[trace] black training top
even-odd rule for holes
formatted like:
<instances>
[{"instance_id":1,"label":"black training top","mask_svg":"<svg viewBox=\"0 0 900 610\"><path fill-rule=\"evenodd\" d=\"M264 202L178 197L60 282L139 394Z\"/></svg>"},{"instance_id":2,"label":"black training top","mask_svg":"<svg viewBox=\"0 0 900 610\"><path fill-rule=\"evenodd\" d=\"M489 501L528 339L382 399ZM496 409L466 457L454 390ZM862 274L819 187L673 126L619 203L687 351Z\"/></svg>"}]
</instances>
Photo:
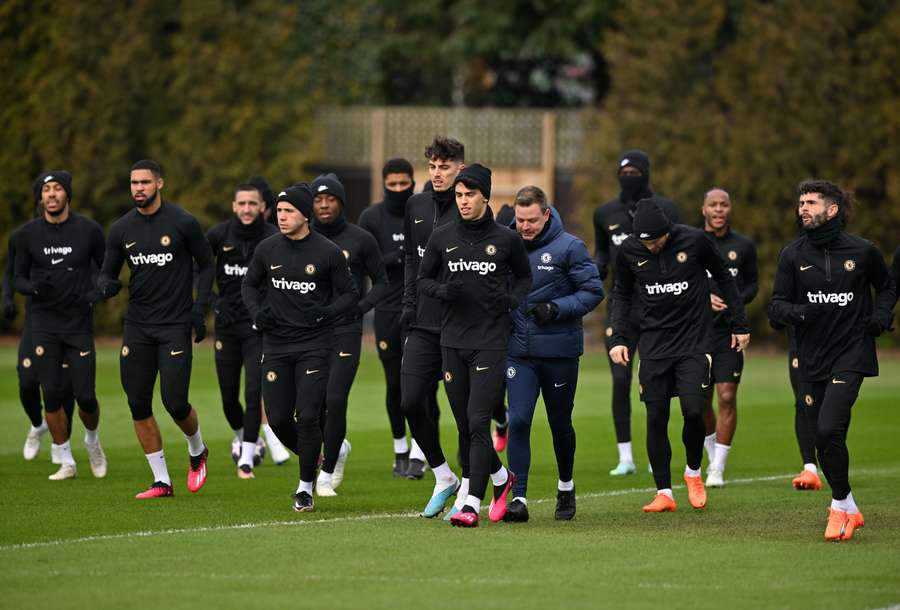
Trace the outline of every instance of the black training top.
<instances>
[{"instance_id":1,"label":"black training top","mask_svg":"<svg viewBox=\"0 0 900 610\"><path fill-rule=\"evenodd\" d=\"M453 193L452 188L441 192L427 191L414 195L407 201L404 223L404 261L405 265L404 278L403 310L413 310L416 315L412 327L436 333L440 333L442 322L442 302L422 293L417 288L419 269L430 236L436 228L456 221L459 217L457 207L452 197Z\"/></svg>"},{"instance_id":2,"label":"black training top","mask_svg":"<svg viewBox=\"0 0 900 610\"><path fill-rule=\"evenodd\" d=\"M632 236L623 241L618 252L615 269L614 297L611 301L612 334L611 345L627 345L633 298L638 299L633 305L637 310L640 355L642 359L659 359L713 351L712 320L708 274L715 280L731 313L731 329L734 334L749 334L749 327L735 281L713 242L701 229L677 224L672 226L663 250L657 255L652 255L641 242Z\"/></svg>"},{"instance_id":3,"label":"black training top","mask_svg":"<svg viewBox=\"0 0 900 610\"><path fill-rule=\"evenodd\" d=\"M208 302L214 275L214 265L209 245L198 222L192 215L175 204L164 201L153 215L142 215L136 208L129 211L113 224L109 231L106 254L101 272L101 282L117 279L123 263L127 263L131 273L129 284L129 302L125 319L127 323L158 325L186 324L190 322L192 309L202 313ZM194 260L198 266L197 298L193 298Z\"/></svg>"},{"instance_id":4,"label":"black training top","mask_svg":"<svg viewBox=\"0 0 900 610\"><path fill-rule=\"evenodd\" d=\"M813 243L808 233L789 243L780 254L769 310L769 317L774 324L794 326L802 380L823 381L840 372L856 372L868 377L879 374L874 337L864 331L868 323L874 319L882 329L889 328L896 299L896 288L880 252L871 242L841 230L825 243Z\"/></svg>"},{"instance_id":5,"label":"black training top","mask_svg":"<svg viewBox=\"0 0 900 610\"><path fill-rule=\"evenodd\" d=\"M418 280L420 292L436 299L443 285L450 281L462 282L462 292L456 300L442 304L441 333L441 346L463 349L498 349L507 350L511 327L510 311L515 309L527 296L532 282L531 266L522 239L514 231L496 224L489 207L481 220L470 222L458 221L435 230L428 242L420 266Z\"/></svg>"},{"instance_id":6,"label":"black training top","mask_svg":"<svg viewBox=\"0 0 900 610\"><path fill-rule=\"evenodd\" d=\"M757 250L755 245L749 237L729 229L720 237L711 232L707 232L715 244L719 252L724 258L726 266L736 282L738 290L745 305L751 302L757 294L759 287L758 283ZM718 313L714 312L715 350L720 351L730 349L731 327L731 315L728 309ZM710 274L709 281L711 293L722 297L722 292Z\"/></svg>"},{"instance_id":7,"label":"black training top","mask_svg":"<svg viewBox=\"0 0 900 610\"><path fill-rule=\"evenodd\" d=\"M215 312L227 309L236 321L246 320L250 318L241 295L241 285L256 248L265 238L279 233L278 228L266 222L261 215L251 225L244 225L236 216L213 227L206 234L215 262L215 276L218 293L210 293L210 304Z\"/></svg>"},{"instance_id":8,"label":"black training top","mask_svg":"<svg viewBox=\"0 0 900 610\"><path fill-rule=\"evenodd\" d=\"M397 312L401 311L404 285L404 206L392 206L390 200L374 204L363 211L359 219L359 226L373 235L380 251L388 280L388 288L386 297L374 305L376 311Z\"/></svg>"},{"instance_id":9,"label":"black training top","mask_svg":"<svg viewBox=\"0 0 900 610\"><path fill-rule=\"evenodd\" d=\"M269 237L258 245L242 285L242 297L252 320L257 320L261 310L272 321L274 328L263 331L263 348L265 353L284 353L331 347L334 326L332 320L354 309L358 299L358 292L341 249L319 233L312 232L301 240L294 240L280 234ZM310 313L321 308L325 310L318 321L310 318Z\"/></svg>"},{"instance_id":10,"label":"black training top","mask_svg":"<svg viewBox=\"0 0 900 610\"><path fill-rule=\"evenodd\" d=\"M30 315L34 328L59 333L93 333L93 303L97 298L95 279L104 257L104 239L101 227L94 221L70 211L67 221L57 224L49 223L42 216L23 225L18 232L15 257L15 288L22 293L31 296ZM49 292L44 292L38 284L48 282Z\"/></svg>"},{"instance_id":11,"label":"black training top","mask_svg":"<svg viewBox=\"0 0 900 610\"><path fill-rule=\"evenodd\" d=\"M632 228L635 206L624 203L619 197L600 205L595 211L593 217L595 240L596 260L601 279L605 280L611 263L614 267L618 251L626 237L632 233ZM654 197L667 217L674 223L678 223L678 209L675 202L648 191L640 198Z\"/></svg>"}]
</instances>

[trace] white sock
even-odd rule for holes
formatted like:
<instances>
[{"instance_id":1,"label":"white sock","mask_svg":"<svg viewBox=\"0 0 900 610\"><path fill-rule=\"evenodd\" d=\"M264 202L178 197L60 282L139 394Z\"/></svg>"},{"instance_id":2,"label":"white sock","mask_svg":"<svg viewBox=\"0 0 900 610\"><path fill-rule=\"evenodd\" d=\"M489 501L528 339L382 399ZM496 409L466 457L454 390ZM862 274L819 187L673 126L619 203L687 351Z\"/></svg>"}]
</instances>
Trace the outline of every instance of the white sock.
<instances>
[{"instance_id":1,"label":"white sock","mask_svg":"<svg viewBox=\"0 0 900 610\"><path fill-rule=\"evenodd\" d=\"M671 499L674 500L674 498L673 493L671 488L666 488L664 489L660 489L658 490L658 494L662 494L667 496Z\"/></svg>"},{"instance_id":2,"label":"white sock","mask_svg":"<svg viewBox=\"0 0 900 610\"><path fill-rule=\"evenodd\" d=\"M406 437L397 438L393 439L394 454L401 454L409 452L409 446Z\"/></svg>"},{"instance_id":3,"label":"white sock","mask_svg":"<svg viewBox=\"0 0 900 610\"><path fill-rule=\"evenodd\" d=\"M411 444L409 459L416 459L425 462L425 456L423 452L414 438Z\"/></svg>"},{"instance_id":4,"label":"white sock","mask_svg":"<svg viewBox=\"0 0 900 610\"><path fill-rule=\"evenodd\" d=\"M716 449L716 433L714 432L710 434L705 436L704 441L704 447L706 450L708 457L709 464L712 464L714 462Z\"/></svg>"},{"instance_id":5,"label":"white sock","mask_svg":"<svg viewBox=\"0 0 900 610\"><path fill-rule=\"evenodd\" d=\"M327 472L323 470L321 470L318 476L317 484L321 485L332 486L332 473Z\"/></svg>"},{"instance_id":6,"label":"white sock","mask_svg":"<svg viewBox=\"0 0 900 610\"><path fill-rule=\"evenodd\" d=\"M505 417L503 421L496 424L497 428L502 428L500 429L507 427L509 424L509 419L508 410L506 410L505 413Z\"/></svg>"},{"instance_id":7,"label":"white sock","mask_svg":"<svg viewBox=\"0 0 900 610\"><path fill-rule=\"evenodd\" d=\"M855 514L860 512L856 504L851 492L847 496L844 501L846 507L846 511L850 514Z\"/></svg>"},{"instance_id":8,"label":"white sock","mask_svg":"<svg viewBox=\"0 0 900 610\"><path fill-rule=\"evenodd\" d=\"M30 432L33 433L43 434L47 432L48 428L46 420L42 419L41 424L37 427L31 426Z\"/></svg>"},{"instance_id":9,"label":"white sock","mask_svg":"<svg viewBox=\"0 0 900 610\"><path fill-rule=\"evenodd\" d=\"M255 451L256 451L256 443L252 442L242 441L241 446L241 455L237 466L245 465L253 467Z\"/></svg>"},{"instance_id":10,"label":"white sock","mask_svg":"<svg viewBox=\"0 0 900 610\"><path fill-rule=\"evenodd\" d=\"M527 500L526 498L521 496L516 496L518 497L513 498L513 501L518 501L527 506Z\"/></svg>"},{"instance_id":11,"label":"white sock","mask_svg":"<svg viewBox=\"0 0 900 610\"><path fill-rule=\"evenodd\" d=\"M481 504L481 499L476 497L472 495L468 495L465 500L464 506L468 506L474 509L477 514L480 510Z\"/></svg>"},{"instance_id":12,"label":"white sock","mask_svg":"<svg viewBox=\"0 0 900 610\"><path fill-rule=\"evenodd\" d=\"M273 446L278 446L282 445L269 424L268 423L262 424L261 428L264 435L266 441L268 445Z\"/></svg>"},{"instance_id":13,"label":"white sock","mask_svg":"<svg viewBox=\"0 0 900 610\"><path fill-rule=\"evenodd\" d=\"M297 493L305 492L312 495L313 487L313 482L311 481L308 482L300 480L297 489Z\"/></svg>"},{"instance_id":14,"label":"white sock","mask_svg":"<svg viewBox=\"0 0 900 610\"><path fill-rule=\"evenodd\" d=\"M721 444L717 442L715 445L715 451L714 458L711 460L709 468L724 471L731 446L729 445Z\"/></svg>"},{"instance_id":15,"label":"white sock","mask_svg":"<svg viewBox=\"0 0 900 610\"><path fill-rule=\"evenodd\" d=\"M188 443L189 450L189 454L193 457L199 456L205 448L201 433L198 425L197 431L192 435L184 435Z\"/></svg>"},{"instance_id":16,"label":"white sock","mask_svg":"<svg viewBox=\"0 0 900 610\"><path fill-rule=\"evenodd\" d=\"M339 450L339 459L343 458L345 459L349 454L351 450L351 445L349 441L345 438L342 442L341 446Z\"/></svg>"},{"instance_id":17,"label":"white sock","mask_svg":"<svg viewBox=\"0 0 900 610\"><path fill-rule=\"evenodd\" d=\"M847 512L847 503L846 499L842 500L832 499L831 506L832 510L840 511L843 512Z\"/></svg>"},{"instance_id":18,"label":"white sock","mask_svg":"<svg viewBox=\"0 0 900 610\"><path fill-rule=\"evenodd\" d=\"M64 443L59 445L54 444L53 446L55 447L60 460L60 463L64 465L67 464L71 465L75 465L74 458L71 451L71 445L69 440Z\"/></svg>"},{"instance_id":19,"label":"white sock","mask_svg":"<svg viewBox=\"0 0 900 610\"><path fill-rule=\"evenodd\" d=\"M629 442L617 443L617 447L619 456L619 463L625 463L632 464L634 463L632 451L632 444L629 440Z\"/></svg>"},{"instance_id":20,"label":"white sock","mask_svg":"<svg viewBox=\"0 0 900 610\"><path fill-rule=\"evenodd\" d=\"M684 474L686 475L684 476L695 477L700 477L701 473L700 469L695 470L690 468L686 466Z\"/></svg>"},{"instance_id":21,"label":"white sock","mask_svg":"<svg viewBox=\"0 0 900 610\"><path fill-rule=\"evenodd\" d=\"M436 482L439 484L443 482L455 481L456 477L446 461L432 469Z\"/></svg>"},{"instance_id":22,"label":"white sock","mask_svg":"<svg viewBox=\"0 0 900 610\"><path fill-rule=\"evenodd\" d=\"M817 465L813 463L806 463L808 464L804 464L804 470L811 472L817 475L818 470L817 469Z\"/></svg>"},{"instance_id":23,"label":"white sock","mask_svg":"<svg viewBox=\"0 0 900 610\"><path fill-rule=\"evenodd\" d=\"M171 486L171 480L168 471L163 450L151 453L145 455L154 477L154 482L161 482Z\"/></svg>"},{"instance_id":24,"label":"white sock","mask_svg":"<svg viewBox=\"0 0 900 610\"><path fill-rule=\"evenodd\" d=\"M93 430L85 429L85 434L84 441L86 444L95 445L99 442L98 433L99 424L98 427Z\"/></svg>"},{"instance_id":25,"label":"white sock","mask_svg":"<svg viewBox=\"0 0 900 610\"><path fill-rule=\"evenodd\" d=\"M558 480L558 491L574 491L574 480L570 480L566 482L562 481L563 480Z\"/></svg>"},{"instance_id":26,"label":"white sock","mask_svg":"<svg viewBox=\"0 0 900 610\"><path fill-rule=\"evenodd\" d=\"M496 472L491 474L490 476L493 486L501 486L506 484L509 478L507 469L501 465L500 469Z\"/></svg>"},{"instance_id":27,"label":"white sock","mask_svg":"<svg viewBox=\"0 0 900 610\"><path fill-rule=\"evenodd\" d=\"M243 427L241 427L233 430L235 437L238 441L243 441L243 431L244 431Z\"/></svg>"},{"instance_id":28,"label":"white sock","mask_svg":"<svg viewBox=\"0 0 900 610\"><path fill-rule=\"evenodd\" d=\"M457 492L457 498L453 505L458 509L456 510L461 510L465 503L466 499L468 495L469 485L469 478L462 478L459 490Z\"/></svg>"}]
</instances>

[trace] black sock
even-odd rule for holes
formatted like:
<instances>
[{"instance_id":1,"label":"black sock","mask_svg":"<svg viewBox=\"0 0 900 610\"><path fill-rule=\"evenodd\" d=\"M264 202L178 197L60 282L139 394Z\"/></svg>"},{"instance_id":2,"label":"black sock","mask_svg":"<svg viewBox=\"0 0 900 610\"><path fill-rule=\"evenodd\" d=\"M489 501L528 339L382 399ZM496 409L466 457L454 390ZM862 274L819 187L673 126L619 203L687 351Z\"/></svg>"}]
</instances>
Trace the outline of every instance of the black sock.
<instances>
[{"instance_id":1,"label":"black sock","mask_svg":"<svg viewBox=\"0 0 900 610\"><path fill-rule=\"evenodd\" d=\"M475 509L472 507L468 505L464 505L460 512L467 513L476 513Z\"/></svg>"}]
</instances>

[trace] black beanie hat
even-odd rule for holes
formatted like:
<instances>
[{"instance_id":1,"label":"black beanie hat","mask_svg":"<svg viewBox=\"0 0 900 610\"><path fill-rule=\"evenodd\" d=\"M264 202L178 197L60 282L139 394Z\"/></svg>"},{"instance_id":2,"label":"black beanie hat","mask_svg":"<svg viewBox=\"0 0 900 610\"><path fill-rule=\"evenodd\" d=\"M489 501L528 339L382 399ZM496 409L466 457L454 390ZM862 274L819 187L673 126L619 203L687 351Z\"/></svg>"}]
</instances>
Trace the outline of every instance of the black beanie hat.
<instances>
[{"instance_id":1,"label":"black beanie hat","mask_svg":"<svg viewBox=\"0 0 900 610\"><path fill-rule=\"evenodd\" d=\"M396 173L403 174L408 174L412 179L414 176L414 172L412 164L407 160L403 158L393 158L386 162L382 171L382 177L386 178L388 174Z\"/></svg>"},{"instance_id":2,"label":"black beanie hat","mask_svg":"<svg viewBox=\"0 0 900 610\"><path fill-rule=\"evenodd\" d=\"M68 171L62 170L52 170L42 174L36 178L33 184L33 192L35 203L39 204L41 200L41 196L43 185L49 182L56 182L60 184L66 192L70 204L72 197L72 176Z\"/></svg>"},{"instance_id":3,"label":"black beanie hat","mask_svg":"<svg viewBox=\"0 0 900 610\"><path fill-rule=\"evenodd\" d=\"M490 200L491 192L491 177L492 173L490 169L478 163L474 163L463 168L459 173L453 185L454 190L457 183L464 182L470 182L476 184L483 197Z\"/></svg>"},{"instance_id":4,"label":"black beanie hat","mask_svg":"<svg viewBox=\"0 0 900 610\"><path fill-rule=\"evenodd\" d=\"M330 194L336 197L340 200L342 205L346 205L346 197L344 188L337 176L333 173L319 175L312 183L311 186L314 195L325 194Z\"/></svg>"},{"instance_id":5,"label":"black beanie hat","mask_svg":"<svg viewBox=\"0 0 900 610\"><path fill-rule=\"evenodd\" d=\"M648 154L638 149L634 149L623 152L618 164L617 173L626 166L632 166L640 170L642 175L649 179L650 171L650 160Z\"/></svg>"},{"instance_id":6,"label":"black beanie hat","mask_svg":"<svg viewBox=\"0 0 900 610\"><path fill-rule=\"evenodd\" d=\"M253 176L247 180L247 183L255 187L260 193L268 209L274 209L276 202L275 198L270 185L264 177L260 176Z\"/></svg>"},{"instance_id":7,"label":"black beanie hat","mask_svg":"<svg viewBox=\"0 0 900 610\"><path fill-rule=\"evenodd\" d=\"M668 233L671 227L671 222L662 210L656 199L651 197L639 201L636 206L635 214L633 220L633 227L634 235L640 240L654 240L659 238Z\"/></svg>"},{"instance_id":8,"label":"black beanie hat","mask_svg":"<svg viewBox=\"0 0 900 610\"><path fill-rule=\"evenodd\" d=\"M292 205L310 222L313 218L313 202L314 196L309 186L305 183L297 183L285 189L278 194L277 198L277 202L286 202Z\"/></svg>"}]
</instances>

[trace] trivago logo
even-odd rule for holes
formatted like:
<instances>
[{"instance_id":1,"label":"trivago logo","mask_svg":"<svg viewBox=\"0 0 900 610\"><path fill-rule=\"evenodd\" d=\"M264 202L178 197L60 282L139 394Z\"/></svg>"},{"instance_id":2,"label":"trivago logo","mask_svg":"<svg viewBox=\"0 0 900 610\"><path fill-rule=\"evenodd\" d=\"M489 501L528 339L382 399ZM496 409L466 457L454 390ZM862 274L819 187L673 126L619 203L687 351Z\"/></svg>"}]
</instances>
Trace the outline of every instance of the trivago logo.
<instances>
[{"instance_id":1,"label":"trivago logo","mask_svg":"<svg viewBox=\"0 0 900 610\"><path fill-rule=\"evenodd\" d=\"M497 268L496 263L484 261L466 261L462 259L455 261L448 261L447 264L450 271L454 273L465 271L471 271L476 272L480 275L486 275L490 272L494 272Z\"/></svg>"},{"instance_id":2,"label":"trivago logo","mask_svg":"<svg viewBox=\"0 0 900 610\"><path fill-rule=\"evenodd\" d=\"M174 260L173 253L167 252L165 253L159 253L147 254L139 253L134 255L130 255L129 258L134 266L145 265L156 265L161 267Z\"/></svg>"},{"instance_id":3,"label":"trivago logo","mask_svg":"<svg viewBox=\"0 0 900 610\"><path fill-rule=\"evenodd\" d=\"M671 294L680 295L689 288L689 284L687 281L662 284L657 283L644 285L648 295Z\"/></svg>"},{"instance_id":4,"label":"trivago logo","mask_svg":"<svg viewBox=\"0 0 900 610\"><path fill-rule=\"evenodd\" d=\"M224 264L223 268L225 275L230 276L245 276L249 267L244 266Z\"/></svg>"},{"instance_id":5,"label":"trivago logo","mask_svg":"<svg viewBox=\"0 0 900 610\"><path fill-rule=\"evenodd\" d=\"M313 291L316 289L316 283L312 282L289 280L285 278L275 278L271 278L272 287L282 290L290 290L300 292L302 295Z\"/></svg>"},{"instance_id":6,"label":"trivago logo","mask_svg":"<svg viewBox=\"0 0 900 610\"><path fill-rule=\"evenodd\" d=\"M615 246L619 246L628 238L629 234L625 233L618 233L611 236L611 240Z\"/></svg>"},{"instance_id":7,"label":"trivago logo","mask_svg":"<svg viewBox=\"0 0 900 610\"><path fill-rule=\"evenodd\" d=\"M56 254L61 255L67 255L72 253L72 248L68 246L51 246L49 247L44 247L43 251L45 255L52 255Z\"/></svg>"},{"instance_id":8,"label":"trivago logo","mask_svg":"<svg viewBox=\"0 0 900 610\"><path fill-rule=\"evenodd\" d=\"M838 293L826 293L819 291L815 293L811 292L807 292L807 299L810 304L836 304L841 307L847 306L854 298L854 293L850 292Z\"/></svg>"}]
</instances>

